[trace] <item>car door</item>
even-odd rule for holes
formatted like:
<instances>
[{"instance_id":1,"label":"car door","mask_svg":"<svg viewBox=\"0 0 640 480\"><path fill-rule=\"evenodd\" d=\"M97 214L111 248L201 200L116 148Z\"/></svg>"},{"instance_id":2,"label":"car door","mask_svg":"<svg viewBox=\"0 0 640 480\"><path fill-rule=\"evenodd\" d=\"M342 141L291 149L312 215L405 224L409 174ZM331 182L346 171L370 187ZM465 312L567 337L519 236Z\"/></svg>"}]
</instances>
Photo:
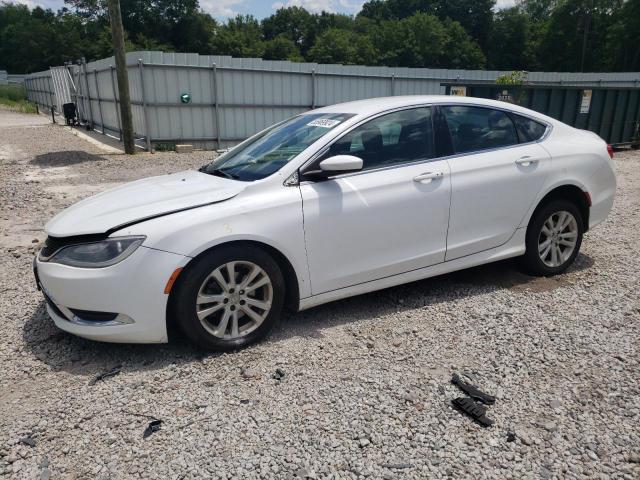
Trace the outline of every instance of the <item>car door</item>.
<instances>
[{"instance_id":1,"label":"car door","mask_svg":"<svg viewBox=\"0 0 640 480\"><path fill-rule=\"evenodd\" d=\"M516 127L514 116L503 110L465 105L440 106L441 118L445 121L450 132L454 155L450 157L452 195L446 257L447 261L496 247L506 243L513 235L542 188L550 167L550 155L536 141L532 141L527 132ZM545 125L535 122L531 129L541 137L546 129ZM526 121L526 117L516 116Z\"/></svg>"},{"instance_id":2,"label":"car door","mask_svg":"<svg viewBox=\"0 0 640 480\"><path fill-rule=\"evenodd\" d=\"M444 261L450 197L449 167L447 160L433 160L435 154L431 107L423 107L402 110L381 115L355 128L336 141L313 164L337 154L349 154L363 158L363 170L320 181L302 181L300 186L303 203L304 228L312 291L314 295L428 266Z\"/></svg>"}]
</instances>

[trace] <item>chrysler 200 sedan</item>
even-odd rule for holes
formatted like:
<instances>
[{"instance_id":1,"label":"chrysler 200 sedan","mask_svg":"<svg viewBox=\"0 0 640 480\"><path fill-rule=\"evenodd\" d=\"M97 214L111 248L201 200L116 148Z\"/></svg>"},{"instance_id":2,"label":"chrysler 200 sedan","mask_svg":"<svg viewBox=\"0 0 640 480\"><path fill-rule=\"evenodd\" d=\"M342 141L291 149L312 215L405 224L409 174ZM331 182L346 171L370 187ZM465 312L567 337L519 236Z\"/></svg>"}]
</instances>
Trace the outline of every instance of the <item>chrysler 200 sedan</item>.
<instances>
[{"instance_id":1,"label":"chrysler 200 sedan","mask_svg":"<svg viewBox=\"0 0 640 480\"><path fill-rule=\"evenodd\" d=\"M531 274L548 276L562 273L578 255L584 232L603 221L612 208L616 185L610 147L594 133L577 129L530 110L502 102L473 98L434 96L409 96L364 100L317 109L283 121L251 137L201 169L142 179L85 199L58 214L45 227L49 238L33 263L37 281L45 296L48 313L59 328L86 338L112 342L167 342L169 327L178 326L191 341L206 349L227 350L241 348L265 337L287 307L298 311L331 301L516 256Z\"/></svg>"}]
</instances>

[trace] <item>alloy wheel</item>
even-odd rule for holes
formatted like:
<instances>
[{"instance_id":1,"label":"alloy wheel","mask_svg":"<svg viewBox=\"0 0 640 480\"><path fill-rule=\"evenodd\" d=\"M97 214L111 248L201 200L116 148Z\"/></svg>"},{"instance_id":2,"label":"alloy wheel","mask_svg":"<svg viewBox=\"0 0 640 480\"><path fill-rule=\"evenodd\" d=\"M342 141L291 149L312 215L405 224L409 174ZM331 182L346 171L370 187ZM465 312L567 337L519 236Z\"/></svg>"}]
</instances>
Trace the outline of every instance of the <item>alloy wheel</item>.
<instances>
[{"instance_id":1,"label":"alloy wheel","mask_svg":"<svg viewBox=\"0 0 640 480\"><path fill-rule=\"evenodd\" d=\"M273 288L271 280L265 271L257 265L248 261L231 261L218 267L207 276L200 287L196 300L196 314L202 325L210 334L216 337L226 339L233 339L247 335L255 330L264 322L270 311L273 299Z\"/></svg>"},{"instance_id":2,"label":"alloy wheel","mask_svg":"<svg viewBox=\"0 0 640 480\"><path fill-rule=\"evenodd\" d=\"M538 237L538 255L542 262L549 267L555 268L561 266L570 258L574 251L577 243L578 235L578 224L575 217L570 212L562 210L551 214L544 223Z\"/></svg>"}]
</instances>

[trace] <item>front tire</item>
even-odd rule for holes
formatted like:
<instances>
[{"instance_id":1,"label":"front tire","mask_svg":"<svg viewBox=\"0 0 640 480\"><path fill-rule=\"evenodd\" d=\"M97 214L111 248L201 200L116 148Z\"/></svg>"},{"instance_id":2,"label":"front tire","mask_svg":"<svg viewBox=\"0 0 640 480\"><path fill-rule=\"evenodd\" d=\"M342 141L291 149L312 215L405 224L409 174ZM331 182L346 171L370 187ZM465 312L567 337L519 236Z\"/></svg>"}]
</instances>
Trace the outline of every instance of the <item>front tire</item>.
<instances>
[{"instance_id":1,"label":"front tire","mask_svg":"<svg viewBox=\"0 0 640 480\"><path fill-rule=\"evenodd\" d=\"M536 210L529 223L526 236L526 252L522 259L522 265L528 273L538 276L552 276L564 272L574 261L579 252L581 246L584 230L583 220L579 210L575 204L566 199L553 200Z\"/></svg>"},{"instance_id":2,"label":"front tire","mask_svg":"<svg viewBox=\"0 0 640 480\"><path fill-rule=\"evenodd\" d=\"M264 338L278 321L282 312L285 295L285 282L278 264L262 249L249 245L221 246L204 254L182 272L170 305L171 313L177 321L187 338L204 349L216 351L228 351L243 348Z\"/></svg>"}]
</instances>

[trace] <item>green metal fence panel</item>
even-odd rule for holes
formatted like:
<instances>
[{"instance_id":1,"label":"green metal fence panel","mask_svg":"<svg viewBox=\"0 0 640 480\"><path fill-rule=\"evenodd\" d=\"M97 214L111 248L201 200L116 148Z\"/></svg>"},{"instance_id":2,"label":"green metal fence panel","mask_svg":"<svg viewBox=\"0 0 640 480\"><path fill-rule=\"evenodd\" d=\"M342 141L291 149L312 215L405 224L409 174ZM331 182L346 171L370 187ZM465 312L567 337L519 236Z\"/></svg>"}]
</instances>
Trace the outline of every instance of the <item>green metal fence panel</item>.
<instances>
[{"instance_id":1,"label":"green metal fence panel","mask_svg":"<svg viewBox=\"0 0 640 480\"><path fill-rule=\"evenodd\" d=\"M517 104L555 118L574 127L593 131L613 145L640 145L640 87L622 88L609 87L605 88L566 86L543 86L527 85L513 86L482 83L466 84L458 82L455 83L442 83L446 88L446 94L450 95L452 86L466 86L466 96L495 99Z\"/></svg>"}]
</instances>

